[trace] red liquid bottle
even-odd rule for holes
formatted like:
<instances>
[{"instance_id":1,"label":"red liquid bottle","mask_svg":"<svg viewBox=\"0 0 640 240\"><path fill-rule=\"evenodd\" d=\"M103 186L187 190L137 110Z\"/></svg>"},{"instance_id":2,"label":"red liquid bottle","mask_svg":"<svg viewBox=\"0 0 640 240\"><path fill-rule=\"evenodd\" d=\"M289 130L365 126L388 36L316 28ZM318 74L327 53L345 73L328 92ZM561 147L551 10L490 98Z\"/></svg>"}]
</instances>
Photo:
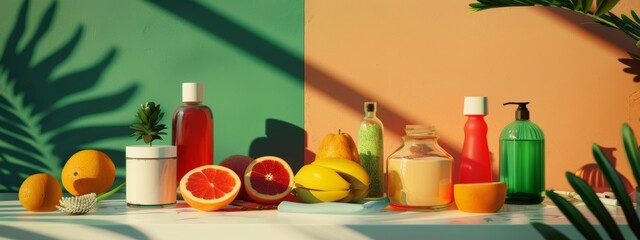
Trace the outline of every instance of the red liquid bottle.
<instances>
[{"instance_id":1,"label":"red liquid bottle","mask_svg":"<svg viewBox=\"0 0 640 240\"><path fill-rule=\"evenodd\" d=\"M490 153L488 148L487 135L488 128L483 116L487 115L486 101L486 97L465 97L464 109L464 113L468 118L464 128L465 137L461 154L461 159L459 173L459 183L473 183L492 182L492 174L490 158Z\"/></svg>"},{"instance_id":2,"label":"red liquid bottle","mask_svg":"<svg viewBox=\"0 0 640 240\"><path fill-rule=\"evenodd\" d=\"M183 83L182 88L183 101L184 105L180 106L175 110L172 123L173 128L172 133L172 144L176 146L177 154L177 182L179 183L182 178L186 173L195 168L200 166L213 164L213 119L211 110L206 106L202 104L204 98L203 83Z\"/></svg>"}]
</instances>

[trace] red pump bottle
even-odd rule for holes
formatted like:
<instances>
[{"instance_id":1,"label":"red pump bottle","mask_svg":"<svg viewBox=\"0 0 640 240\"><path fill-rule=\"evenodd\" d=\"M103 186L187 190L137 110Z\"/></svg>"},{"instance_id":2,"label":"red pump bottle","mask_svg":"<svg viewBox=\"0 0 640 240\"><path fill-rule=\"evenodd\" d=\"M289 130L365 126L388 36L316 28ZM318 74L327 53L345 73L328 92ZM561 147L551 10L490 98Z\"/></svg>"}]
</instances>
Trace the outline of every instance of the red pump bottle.
<instances>
[{"instance_id":1,"label":"red pump bottle","mask_svg":"<svg viewBox=\"0 0 640 240\"><path fill-rule=\"evenodd\" d=\"M487 135L488 128L484 118L487 114L487 97L465 97L464 106L464 113L468 118L464 128L465 137L461 154L461 159L459 173L459 183L473 183L492 182L492 174L490 158L490 153L488 148Z\"/></svg>"},{"instance_id":2,"label":"red pump bottle","mask_svg":"<svg viewBox=\"0 0 640 240\"><path fill-rule=\"evenodd\" d=\"M212 165L214 161L213 156L213 118L210 108L202 104L204 97L204 87L202 83L182 83L182 91L183 105L178 107L175 111L172 123L172 144L176 146L177 154L177 182L179 183L183 176L191 170L197 167L205 165Z\"/></svg>"}]
</instances>

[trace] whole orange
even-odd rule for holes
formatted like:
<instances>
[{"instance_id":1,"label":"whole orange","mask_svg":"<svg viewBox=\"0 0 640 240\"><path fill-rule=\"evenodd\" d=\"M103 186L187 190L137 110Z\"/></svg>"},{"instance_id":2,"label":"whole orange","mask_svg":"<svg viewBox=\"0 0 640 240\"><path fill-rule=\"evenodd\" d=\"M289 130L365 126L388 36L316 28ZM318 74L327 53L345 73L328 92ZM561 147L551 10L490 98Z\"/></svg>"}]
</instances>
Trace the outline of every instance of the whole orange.
<instances>
[{"instance_id":1,"label":"whole orange","mask_svg":"<svg viewBox=\"0 0 640 240\"><path fill-rule=\"evenodd\" d=\"M62 190L57 180L51 175L43 173L39 173L30 176L24 180L19 189L18 195L19 201L24 208L30 211L39 212L52 211L56 210L56 206L61 198L62 196Z\"/></svg>"},{"instance_id":2,"label":"whole orange","mask_svg":"<svg viewBox=\"0 0 640 240\"><path fill-rule=\"evenodd\" d=\"M63 168L61 177L64 188L71 194L77 196L90 193L94 193L99 194L108 191L112 185L115 179L115 165L108 155L98 150L81 150L70 157Z\"/></svg>"}]
</instances>

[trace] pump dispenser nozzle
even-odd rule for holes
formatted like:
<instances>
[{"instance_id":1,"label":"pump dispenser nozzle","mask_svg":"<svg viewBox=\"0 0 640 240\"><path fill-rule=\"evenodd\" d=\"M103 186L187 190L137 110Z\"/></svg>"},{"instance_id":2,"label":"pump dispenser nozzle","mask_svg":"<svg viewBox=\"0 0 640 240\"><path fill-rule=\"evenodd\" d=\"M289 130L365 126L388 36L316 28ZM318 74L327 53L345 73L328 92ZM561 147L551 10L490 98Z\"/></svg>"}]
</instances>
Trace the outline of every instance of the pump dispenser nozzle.
<instances>
[{"instance_id":1,"label":"pump dispenser nozzle","mask_svg":"<svg viewBox=\"0 0 640 240\"><path fill-rule=\"evenodd\" d=\"M529 120L529 111L527 107L527 104L531 103L529 102L508 102L503 104L504 106L509 105L518 105L518 107L516 111L516 120Z\"/></svg>"}]
</instances>

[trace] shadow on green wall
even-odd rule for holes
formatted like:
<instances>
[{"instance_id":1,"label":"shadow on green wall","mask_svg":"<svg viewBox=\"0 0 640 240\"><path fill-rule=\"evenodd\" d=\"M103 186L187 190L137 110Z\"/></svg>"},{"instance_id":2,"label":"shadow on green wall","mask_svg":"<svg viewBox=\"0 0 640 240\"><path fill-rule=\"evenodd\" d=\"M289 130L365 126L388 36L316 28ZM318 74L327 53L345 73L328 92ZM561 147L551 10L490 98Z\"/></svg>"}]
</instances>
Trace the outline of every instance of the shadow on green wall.
<instances>
[{"instance_id":1,"label":"shadow on green wall","mask_svg":"<svg viewBox=\"0 0 640 240\"><path fill-rule=\"evenodd\" d=\"M291 76L302 83L304 80L304 61L300 58L292 54L273 43L267 40L220 14L214 9L206 7L201 4L194 1L153 0L152 0L150 2L200 28L200 29L209 33L269 64Z\"/></svg>"},{"instance_id":2,"label":"shadow on green wall","mask_svg":"<svg viewBox=\"0 0 640 240\"><path fill-rule=\"evenodd\" d=\"M255 159L256 158L264 156L277 156L287 161L291 167L295 174L305 163L304 159L315 159L315 154L307 149L306 132L301 128L287 122L275 119L268 119L265 121L266 129L265 128L266 137L261 137L254 139L250 146L249 152L249 156ZM304 141L300 141L301 135Z\"/></svg>"},{"instance_id":3,"label":"shadow on green wall","mask_svg":"<svg viewBox=\"0 0 640 240\"><path fill-rule=\"evenodd\" d=\"M190 1L152 0L150 2L186 21L217 38L221 39L243 51L272 66L296 80L331 96L355 112L362 113L362 104L366 101L375 101L379 97L366 95L360 91L344 84L335 76L307 62L302 58L295 55L227 18L215 10L204 6L198 2ZM411 119L391 109L380 108L378 113L380 118L385 124L385 130L390 131L398 135L404 135L405 125L425 120ZM456 159L460 159L459 146L453 146L441 140L440 145ZM290 143L294 138L302 142L305 138L305 134L296 136L291 136ZM308 154L304 156L307 163L314 160L312 155ZM305 80L305 75L314 77Z\"/></svg>"},{"instance_id":4,"label":"shadow on green wall","mask_svg":"<svg viewBox=\"0 0 640 240\"><path fill-rule=\"evenodd\" d=\"M40 172L51 174L59 179L62 168L68 157L80 150L80 146L106 139L130 135L127 124L92 125L77 127L69 127L75 120L98 114L104 114L119 108L132 97L139 87L136 83L122 91L108 95L96 96L69 102L68 97L87 91L97 84L105 70L113 61L118 51L111 49L105 56L92 65L66 74L55 79L52 74L56 68L69 59L77 46L84 32L83 27L79 26L74 34L64 44L40 61L34 63L33 56L37 45L43 43L42 38L50 29L57 7L57 2L52 3L41 18L36 31L31 39L23 40L29 4L28 0L22 5L14 27L6 42L0 62L0 154L0 192L16 192L25 177ZM113 160L124 159L124 151L98 149L106 152ZM124 161L115 161L117 168L124 168ZM28 41L22 49L17 49L20 41ZM119 176L117 182L124 181L123 176Z\"/></svg>"}]
</instances>

